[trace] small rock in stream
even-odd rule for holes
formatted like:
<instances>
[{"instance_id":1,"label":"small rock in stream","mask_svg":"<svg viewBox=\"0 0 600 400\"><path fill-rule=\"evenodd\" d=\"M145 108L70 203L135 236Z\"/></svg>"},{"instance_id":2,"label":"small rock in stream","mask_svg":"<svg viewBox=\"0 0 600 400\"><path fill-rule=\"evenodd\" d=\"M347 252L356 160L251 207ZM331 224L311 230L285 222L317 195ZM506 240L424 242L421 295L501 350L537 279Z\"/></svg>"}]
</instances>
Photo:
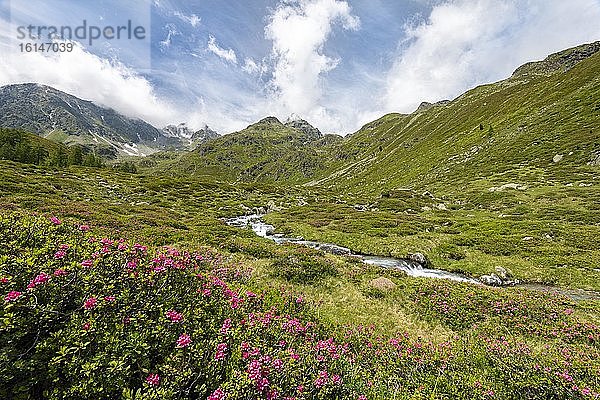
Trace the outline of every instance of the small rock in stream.
<instances>
[{"instance_id":1,"label":"small rock in stream","mask_svg":"<svg viewBox=\"0 0 600 400\"><path fill-rule=\"evenodd\" d=\"M427 258L424 254L420 253L416 253L412 254L408 254L407 259L409 260L417 263L424 267L428 267L430 264L429 260Z\"/></svg>"}]
</instances>

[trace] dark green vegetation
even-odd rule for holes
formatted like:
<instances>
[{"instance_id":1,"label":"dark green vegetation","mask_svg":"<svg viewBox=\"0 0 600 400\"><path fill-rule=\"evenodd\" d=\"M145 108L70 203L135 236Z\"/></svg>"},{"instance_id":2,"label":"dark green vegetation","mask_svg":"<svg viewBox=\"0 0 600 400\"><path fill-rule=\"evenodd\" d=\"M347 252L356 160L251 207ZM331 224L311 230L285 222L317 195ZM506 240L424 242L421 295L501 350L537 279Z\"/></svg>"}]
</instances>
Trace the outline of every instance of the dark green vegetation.
<instances>
[{"instance_id":1,"label":"dark green vegetation","mask_svg":"<svg viewBox=\"0 0 600 400\"><path fill-rule=\"evenodd\" d=\"M517 280L554 285L562 291L584 289L600 291L600 145L600 55L595 44L564 52L519 69L510 79L474 89L451 102L424 106L411 115L390 114L345 138L320 135L301 123L291 126L269 118L236 133L204 143L193 154L159 153L136 162L137 174L73 165L61 168L0 160L0 287L3 298L0 319L0 398L141 398L258 399L592 399L600 397L600 303L593 297L576 302L559 294L545 294L521 288L495 288L445 281L411 278L398 271L369 266L357 260L292 245L277 245L246 230L228 227L221 218L262 211L279 232L348 247L358 252L402 257L415 252L425 253L434 267L479 276L503 267ZM19 133L33 147L68 149L36 137ZM122 164L120 169L132 172L133 164ZM91 225L91 232L80 231L79 225Z\"/></svg>"},{"instance_id":2,"label":"dark green vegetation","mask_svg":"<svg viewBox=\"0 0 600 400\"><path fill-rule=\"evenodd\" d=\"M79 165L93 167L98 167L102 166L102 161L99 157L92 153L84 154L82 148L77 145L69 147L44 139L29 133L14 129L0 128L0 159L3 160L15 161L23 163L59 167L65 167L69 165ZM135 168L135 165L129 164L131 168Z\"/></svg>"}]
</instances>

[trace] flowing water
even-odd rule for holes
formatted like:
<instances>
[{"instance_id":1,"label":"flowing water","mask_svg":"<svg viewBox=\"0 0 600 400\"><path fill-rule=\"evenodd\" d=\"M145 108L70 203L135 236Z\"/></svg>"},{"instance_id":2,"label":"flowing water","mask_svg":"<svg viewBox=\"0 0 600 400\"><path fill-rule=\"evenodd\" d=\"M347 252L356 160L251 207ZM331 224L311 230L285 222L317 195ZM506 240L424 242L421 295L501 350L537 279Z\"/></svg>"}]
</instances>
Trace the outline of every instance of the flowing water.
<instances>
[{"instance_id":1,"label":"flowing water","mask_svg":"<svg viewBox=\"0 0 600 400\"><path fill-rule=\"evenodd\" d=\"M279 244L288 243L293 243L302 245L334 254L354 256L360 259L367 264L396 269L404 271L407 275L415 277L422 277L443 279L480 284L482 284L477 280L467 277L463 275L435 269L429 269L411 260L396 258L355 254L350 249L333 244L324 243L313 241L308 241L301 238L286 237L280 234L275 234L275 227L262 221L262 215L256 214L243 216L237 217L226 220L226 224L237 227L250 227L254 233L261 237L269 239Z\"/></svg>"},{"instance_id":2,"label":"flowing water","mask_svg":"<svg viewBox=\"0 0 600 400\"><path fill-rule=\"evenodd\" d=\"M243 228L250 227L256 235L273 241L279 244L293 243L309 247L333 254L357 257L367 264L396 269L404 271L408 276L444 279L483 285L480 281L463 275L435 269L424 268L422 265L411 260L398 258L355 254L349 249L338 245L305 240L300 238L287 237L281 234L276 234L274 226L267 224L262 220L263 215L253 214L225 220L228 225ZM600 300L600 293L594 291L566 289L539 284L517 284L516 287L545 293L564 296L576 301L595 300Z\"/></svg>"}]
</instances>

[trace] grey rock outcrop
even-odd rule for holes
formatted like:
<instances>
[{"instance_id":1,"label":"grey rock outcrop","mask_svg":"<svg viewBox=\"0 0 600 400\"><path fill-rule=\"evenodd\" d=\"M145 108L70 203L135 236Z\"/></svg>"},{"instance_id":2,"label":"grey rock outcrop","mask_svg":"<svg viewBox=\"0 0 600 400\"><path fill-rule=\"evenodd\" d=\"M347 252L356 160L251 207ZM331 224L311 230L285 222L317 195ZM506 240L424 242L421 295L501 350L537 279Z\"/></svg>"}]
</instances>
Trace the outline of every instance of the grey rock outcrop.
<instances>
[{"instance_id":1,"label":"grey rock outcrop","mask_svg":"<svg viewBox=\"0 0 600 400\"><path fill-rule=\"evenodd\" d=\"M424 254L420 253L415 253L411 254L408 254L407 259L416 263L419 264L424 267L428 267L430 264L429 260L427 258Z\"/></svg>"},{"instance_id":2,"label":"grey rock outcrop","mask_svg":"<svg viewBox=\"0 0 600 400\"><path fill-rule=\"evenodd\" d=\"M495 274L492 274L488 275L484 275L479 278L480 281L484 284L490 286L498 287L502 286L502 281L500 277L499 277Z\"/></svg>"},{"instance_id":3,"label":"grey rock outcrop","mask_svg":"<svg viewBox=\"0 0 600 400\"><path fill-rule=\"evenodd\" d=\"M292 128L298 130L302 132L306 135L308 140L317 140L323 138L323 134L316 128L306 121L293 114L293 115L289 117L286 121L284 125L287 127Z\"/></svg>"}]
</instances>

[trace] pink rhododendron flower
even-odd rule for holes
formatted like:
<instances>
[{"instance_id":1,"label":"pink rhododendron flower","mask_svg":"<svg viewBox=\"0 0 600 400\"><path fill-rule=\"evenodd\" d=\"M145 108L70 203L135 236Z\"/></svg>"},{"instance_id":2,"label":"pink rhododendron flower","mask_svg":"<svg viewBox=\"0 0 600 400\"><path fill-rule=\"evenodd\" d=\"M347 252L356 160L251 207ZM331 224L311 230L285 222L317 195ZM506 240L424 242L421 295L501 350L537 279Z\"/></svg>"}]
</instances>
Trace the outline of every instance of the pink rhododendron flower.
<instances>
[{"instance_id":1,"label":"pink rhododendron flower","mask_svg":"<svg viewBox=\"0 0 600 400\"><path fill-rule=\"evenodd\" d=\"M137 243L133 245L134 249L142 252L146 252L148 247Z\"/></svg>"},{"instance_id":2,"label":"pink rhododendron flower","mask_svg":"<svg viewBox=\"0 0 600 400\"><path fill-rule=\"evenodd\" d=\"M21 292L17 291L11 291L4 297L5 302L11 302L17 300L22 294Z\"/></svg>"},{"instance_id":3,"label":"pink rhododendron flower","mask_svg":"<svg viewBox=\"0 0 600 400\"><path fill-rule=\"evenodd\" d=\"M81 265L84 267L89 268L93 266L93 260L87 259L83 261L82 260Z\"/></svg>"},{"instance_id":4,"label":"pink rhododendron flower","mask_svg":"<svg viewBox=\"0 0 600 400\"><path fill-rule=\"evenodd\" d=\"M283 368L283 361L280 359L276 359L274 360L273 360L272 364L271 364L274 369L279 370Z\"/></svg>"},{"instance_id":5,"label":"pink rhododendron flower","mask_svg":"<svg viewBox=\"0 0 600 400\"><path fill-rule=\"evenodd\" d=\"M66 252L63 250L59 250L54 254L54 258L57 259L61 259L65 257L66 256Z\"/></svg>"},{"instance_id":6,"label":"pink rhododendron flower","mask_svg":"<svg viewBox=\"0 0 600 400\"><path fill-rule=\"evenodd\" d=\"M296 302L298 304L302 303L304 301L303 296L302 297L301 295L297 297Z\"/></svg>"},{"instance_id":7,"label":"pink rhododendron flower","mask_svg":"<svg viewBox=\"0 0 600 400\"><path fill-rule=\"evenodd\" d=\"M90 297L92 298L89 298L85 301L84 306L85 309L88 310L95 308L97 304L97 299L94 297Z\"/></svg>"},{"instance_id":8,"label":"pink rhododendron flower","mask_svg":"<svg viewBox=\"0 0 600 400\"><path fill-rule=\"evenodd\" d=\"M207 399L208 400L222 400L226 399L226 393L220 388L219 388L213 392Z\"/></svg>"},{"instance_id":9,"label":"pink rhododendron flower","mask_svg":"<svg viewBox=\"0 0 600 400\"><path fill-rule=\"evenodd\" d=\"M367 397L364 395L360 395L357 400L367 400Z\"/></svg>"},{"instance_id":10,"label":"pink rhododendron flower","mask_svg":"<svg viewBox=\"0 0 600 400\"><path fill-rule=\"evenodd\" d=\"M28 289L32 289L37 286L40 285L44 284L49 281L50 277L49 275L43 272L38 275L29 283L27 287Z\"/></svg>"},{"instance_id":11,"label":"pink rhododendron flower","mask_svg":"<svg viewBox=\"0 0 600 400\"><path fill-rule=\"evenodd\" d=\"M54 271L53 275L57 277L68 275L68 272L62 269L58 269Z\"/></svg>"},{"instance_id":12,"label":"pink rhododendron flower","mask_svg":"<svg viewBox=\"0 0 600 400\"><path fill-rule=\"evenodd\" d=\"M99 241L105 246L112 246L114 243L114 241L108 238L103 238Z\"/></svg>"},{"instance_id":13,"label":"pink rhododendron flower","mask_svg":"<svg viewBox=\"0 0 600 400\"><path fill-rule=\"evenodd\" d=\"M228 348L226 343L221 343L217 345L217 350L215 356L215 360L218 361L222 360L226 358L226 352Z\"/></svg>"},{"instance_id":14,"label":"pink rhododendron flower","mask_svg":"<svg viewBox=\"0 0 600 400\"><path fill-rule=\"evenodd\" d=\"M182 314L177 312L174 310L170 310L166 312L166 317L173 323L178 323L182 321L183 321L183 316Z\"/></svg>"},{"instance_id":15,"label":"pink rhododendron flower","mask_svg":"<svg viewBox=\"0 0 600 400\"><path fill-rule=\"evenodd\" d=\"M316 379L314 384L316 388L320 388L326 385L328 380L328 375L327 371L323 370L324 371L320 371L317 379Z\"/></svg>"},{"instance_id":16,"label":"pink rhododendron flower","mask_svg":"<svg viewBox=\"0 0 600 400\"><path fill-rule=\"evenodd\" d=\"M146 381L149 385L154 386L158 386L160 383L160 376L157 374L149 374L146 379Z\"/></svg>"},{"instance_id":17,"label":"pink rhododendron flower","mask_svg":"<svg viewBox=\"0 0 600 400\"><path fill-rule=\"evenodd\" d=\"M220 333L224 335L228 334L228 333L232 326L232 322L229 318L224 321L220 331Z\"/></svg>"},{"instance_id":18,"label":"pink rhododendron flower","mask_svg":"<svg viewBox=\"0 0 600 400\"><path fill-rule=\"evenodd\" d=\"M54 216L50 218L50 221L55 225L60 225L62 223L61 220Z\"/></svg>"},{"instance_id":19,"label":"pink rhododendron flower","mask_svg":"<svg viewBox=\"0 0 600 400\"><path fill-rule=\"evenodd\" d=\"M111 295L104 297L104 301L108 302L112 302L115 301L116 297Z\"/></svg>"},{"instance_id":20,"label":"pink rhododendron flower","mask_svg":"<svg viewBox=\"0 0 600 400\"><path fill-rule=\"evenodd\" d=\"M189 335L184 333L180 335L177 341L177 347L182 348L184 348L190 345L192 341L190 336Z\"/></svg>"},{"instance_id":21,"label":"pink rhododendron flower","mask_svg":"<svg viewBox=\"0 0 600 400\"><path fill-rule=\"evenodd\" d=\"M83 232L86 232L90 230L90 227L89 226L84 224L79 226L79 230Z\"/></svg>"},{"instance_id":22,"label":"pink rhododendron flower","mask_svg":"<svg viewBox=\"0 0 600 400\"><path fill-rule=\"evenodd\" d=\"M9 282L9 279L7 277L3 277L1 278L0 279L0 283L4 284Z\"/></svg>"},{"instance_id":23,"label":"pink rhododendron flower","mask_svg":"<svg viewBox=\"0 0 600 400\"><path fill-rule=\"evenodd\" d=\"M88 331L91 327L91 323L90 322L86 322L83 326L82 328L84 331Z\"/></svg>"},{"instance_id":24,"label":"pink rhododendron flower","mask_svg":"<svg viewBox=\"0 0 600 400\"><path fill-rule=\"evenodd\" d=\"M568 382L573 382L573 379L571 375L566 371L562 372L564 373L556 373L558 376L562 378Z\"/></svg>"}]
</instances>

